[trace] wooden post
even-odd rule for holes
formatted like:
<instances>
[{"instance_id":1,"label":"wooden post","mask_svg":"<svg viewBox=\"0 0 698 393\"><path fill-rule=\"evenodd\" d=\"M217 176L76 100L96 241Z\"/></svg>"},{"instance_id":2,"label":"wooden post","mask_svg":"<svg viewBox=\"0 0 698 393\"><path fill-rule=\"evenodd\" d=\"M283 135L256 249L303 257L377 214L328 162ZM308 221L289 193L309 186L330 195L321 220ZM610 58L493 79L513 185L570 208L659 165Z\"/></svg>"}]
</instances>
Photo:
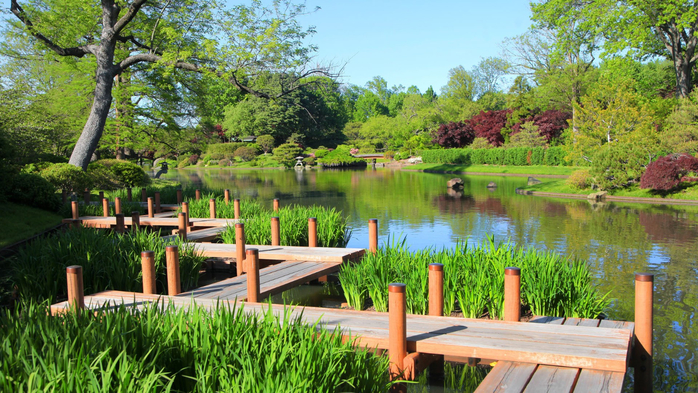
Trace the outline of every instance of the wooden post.
<instances>
[{"instance_id":1,"label":"wooden post","mask_svg":"<svg viewBox=\"0 0 698 393\"><path fill-rule=\"evenodd\" d=\"M279 206L279 200L280 199L276 198L274 199L273 200L273 210L274 212L278 212L280 207Z\"/></svg>"},{"instance_id":2,"label":"wooden post","mask_svg":"<svg viewBox=\"0 0 698 393\"><path fill-rule=\"evenodd\" d=\"M374 255L377 251L378 243L378 219L369 219L369 252L374 253Z\"/></svg>"},{"instance_id":3,"label":"wooden post","mask_svg":"<svg viewBox=\"0 0 698 393\"><path fill-rule=\"evenodd\" d=\"M121 198L119 197L115 197L114 201L115 207L114 209L115 215L118 214L122 214L121 207Z\"/></svg>"},{"instance_id":4,"label":"wooden post","mask_svg":"<svg viewBox=\"0 0 698 393\"><path fill-rule=\"evenodd\" d=\"M174 296L181 293L181 288L179 266L179 256L178 247L174 245L166 247L167 280L168 282L168 296Z\"/></svg>"},{"instance_id":5,"label":"wooden post","mask_svg":"<svg viewBox=\"0 0 698 393\"><path fill-rule=\"evenodd\" d=\"M103 211L103 215L104 217L108 217L109 215L109 203L107 199L106 198L102 198Z\"/></svg>"},{"instance_id":6,"label":"wooden post","mask_svg":"<svg viewBox=\"0 0 698 393\"><path fill-rule=\"evenodd\" d=\"M79 205L77 201L72 201L71 203L72 219L74 220L78 220L79 218Z\"/></svg>"},{"instance_id":7,"label":"wooden post","mask_svg":"<svg viewBox=\"0 0 698 393\"><path fill-rule=\"evenodd\" d=\"M155 199L155 209L156 213L161 213L161 207L160 192L156 192L154 193Z\"/></svg>"},{"instance_id":8,"label":"wooden post","mask_svg":"<svg viewBox=\"0 0 698 393\"><path fill-rule=\"evenodd\" d=\"M186 221L187 227L192 226L192 225L189 219L190 218L189 211L189 207L188 202L184 202L180 205L182 205L182 212L185 213L186 217Z\"/></svg>"},{"instance_id":9,"label":"wooden post","mask_svg":"<svg viewBox=\"0 0 698 393\"><path fill-rule=\"evenodd\" d=\"M62 203L65 205L66 204L68 200L67 195L67 193L65 189L62 189L61 192Z\"/></svg>"},{"instance_id":10,"label":"wooden post","mask_svg":"<svg viewBox=\"0 0 698 393\"><path fill-rule=\"evenodd\" d=\"M274 246L279 246L280 244L280 226L279 217L271 217L271 245Z\"/></svg>"},{"instance_id":11,"label":"wooden post","mask_svg":"<svg viewBox=\"0 0 698 393\"><path fill-rule=\"evenodd\" d=\"M143 294L156 294L156 281L155 266L154 251L141 251L142 274Z\"/></svg>"},{"instance_id":12,"label":"wooden post","mask_svg":"<svg viewBox=\"0 0 698 393\"><path fill-rule=\"evenodd\" d=\"M142 188L141 191L141 200L143 203L147 202L147 192L146 188Z\"/></svg>"},{"instance_id":13,"label":"wooden post","mask_svg":"<svg viewBox=\"0 0 698 393\"><path fill-rule=\"evenodd\" d=\"M390 376L392 380L402 378L404 360L407 355L406 324L406 301L405 297L406 285L402 283L393 283L389 285L389 346Z\"/></svg>"},{"instance_id":14,"label":"wooden post","mask_svg":"<svg viewBox=\"0 0 698 393\"><path fill-rule=\"evenodd\" d=\"M140 226L140 213L137 211L132 211L132 220L131 229L133 232L137 232Z\"/></svg>"},{"instance_id":15,"label":"wooden post","mask_svg":"<svg viewBox=\"0 0 698 393\"><path fill-rule=\"evenodd\" d=\"M180 212L178 215L178 234L181 239L186 241L187 237L187 217L186 213Z\"/></svg>"},{"instance_id":16,"label":"wooden post","mask_svg":"<svg viewBox=\"0 0 698 393\"><path fill-rule=\"evenodd\" d=\"M429 301L428 311L430 316L443 316L444 298L443 285L444 279L443 264L437 263L431 263L429 266L429 294L428 303Z\"/></svg>"},{"instance_id":17,"label":"wooden post","mask_svg":"<svg viewBox=\"0 0 698 393\"><path fill-rule=\"evenodd\" d=\"M82 267L77 265L76 265L66 267L67 279L67 290L69 307L76 307L80 309L84 309L84 297L83 276Z\"/></svg>"},{"instance_id":18,"label":"wooden post","mask_svg":"<svg viewBox=\"0 0 698 393\"><path fill-rule=\"evenodd\" d=\"M84 191L83 197L84 199L85 204L89 204L90 200L90 190L86 188Z\"/></svg>"},{"instance_id":19,"label":"wooden post","mask_svg":"<svg viewBox=\"0 0 698 393\"><path fill-rule=\"evenodd\" d=\"M240 199L234 199L234 218L236 219L240 219L241 211L240 203Z\"/></svg>"},{"instance_id":20,"label":"wooden post","mask_svg":"<svg viewBox=\"0 0 698 393\"><path fill-rule=\"evenodd\" d=\"M100 200L104 199L104 193L103 191L99 191L99 198Z\"/></svg>"},{"instance_id":21,"label":"wooden post","mask_svg":"<svg viewBox=\"0 0 698 393\"><path fill-rule=\"evenodd\" d=\"M247 302L259 302L260 298L259 268L258 250L259 249L251 248L246 250L247 276Z\"/></svg>"},{"instance_id":22,"label":"wooden post","mask_svg":"<svg viewBox=\"0 0 698 393\"><path fill-rule=\"evenodd\" d=\"M518 322L520 319L520 268L514 267L505 267L504 300L504 321L513 321Z\"/></svg>"},{"instance_id":23,"label":"wooden post","mask_svg":"<svg viewBox=\"0 0 698 393\"><path fill-rule=\"evenodd\" d=\"M180 205L182 204L183 200L183 198L182 189L177 189L176 192L177 204Z\"/></svg>"},{"instance_id":24,"label":"wooden post","mask_svg":"<svg viewBox=\"0 0 698 393\"><path fill-rule=\"evenodd\" d=\"M230 199L230 191L229 189L225 189L224 192L224 200L226 205L229 205Z\"/></svg>"},{"instance_id":25,"label":"wooden post","mask_svg":"<svg viewBox=\"0 0 698 393\"><path fill-rule=\"evenodd\" d=\"M635 273L635 329L633 353L632 355L634 370L634 392L653 392L653 283L654 275L645 273Z\"/></svg>"},{"instance_id":26,"label":"wooden post","mask_svg":"<svg viewBox=\"0 0 698 393\"><path fill-rule=\"evenodd\" d=\"M129 187L127 189L127 200L128 202L132 202L132 189L133 188Z\"/></svg>"},{"instance_id":27,"label":"wooden post","mask_svg":"<svg viewBox=\"0 0 698 393\"><path fill-rule=\"evenodd\" d=\"M125 224L124 215L119 213L120 214L115 214L116 221L116 225L115 229L117 233L123 234L125 231Z\"/></svg>"},{"instance_id":28,"label":"wooden post","mask_svg":"<svg viewBox=\"0 0 698 393\"><path fill-rule=\"evenodd\" d=\"M195 192L195 198L196 200L200 200L201 198L201 193L200 189L196 189Z\"/></svg>"},{"instance_id":29,"label":"wooden post","mask_svg":"<svg viewBox=\"0 0 698 393\"><path fill-rule=\"evenodd\" d=\"M237 276L243 275L244 270L245 247L244 224L240 223L235 224L236 242L236 266Z\"/></svg>"},{"instance_id":30,"label":"wooden post","mask_svg":"<svg viewBox=\"0 0 698 393\"><path fill-rule=\"evenodd\" d=\"M155 217L154 216L154 207L153 198L148 196L147 201L148 217L151 218Z\"/></svg>"},{"instance_id":31,"label":"wooden post","mask_svg":"<svg viewBox=\"0 0 698 393\"><path fill-rule=\"evenodd\" d=\"M317 219L314 217L310 217L308 220L308 247L317 247Z\"/></svg>"},{"instance_id":32,"label":"wooden post","mask_svg":"<svg viewBox=\"0 0 698 393\"><path fill-rule=\"evenodd\" d=\"M215 199L210 199L209 202L210 217L211 219L215 219L216 217L216 203Z\"/></svg>"}]
</instances>

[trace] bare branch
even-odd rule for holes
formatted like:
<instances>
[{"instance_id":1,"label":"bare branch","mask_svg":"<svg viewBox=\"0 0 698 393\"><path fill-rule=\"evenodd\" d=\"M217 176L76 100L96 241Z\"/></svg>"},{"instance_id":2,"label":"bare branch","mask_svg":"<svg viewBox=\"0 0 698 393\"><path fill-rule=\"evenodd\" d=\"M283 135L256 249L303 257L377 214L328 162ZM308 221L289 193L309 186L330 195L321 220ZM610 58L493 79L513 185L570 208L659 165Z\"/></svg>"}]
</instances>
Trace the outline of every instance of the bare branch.
<instances>
[{"instance_id":1,"label":"bare branch","mask_svg":"<svg viewBox=\"0 0 698 393\"><path fill-rule=\"evenodd\" d=\"M142 7L146 2L148 0L136 0L130 5L128 10L126 14L118 20L114 26L114 32L115 36L120 34L120 33L133 19Z\"/></svg>"}]
</instances>

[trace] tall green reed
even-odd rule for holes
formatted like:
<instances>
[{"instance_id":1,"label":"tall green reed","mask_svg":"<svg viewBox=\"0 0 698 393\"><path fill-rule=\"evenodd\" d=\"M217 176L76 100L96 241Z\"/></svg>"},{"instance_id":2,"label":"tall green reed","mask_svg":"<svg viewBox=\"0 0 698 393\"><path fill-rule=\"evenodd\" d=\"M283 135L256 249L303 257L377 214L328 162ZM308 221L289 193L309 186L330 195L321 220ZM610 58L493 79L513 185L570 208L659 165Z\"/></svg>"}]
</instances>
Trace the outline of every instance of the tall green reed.
<instances>
[{"instance_id":1,"label":"tall green reed","mask_svg":"<svg viewBox=\"0 0 698 393\"><path fill-rule=\"evenodd\" d=\"M268 311L260 315L252 315L224 304L209 311L195 306L184 310L152 305L139 310L122 307L112 311L75 311L59 316L50 316L46 307L29 304L19 313L4 312L0 314L0 334L3 338L0 348L0 391L75 391L98 392L110 391L235 392L339 392L346 391L379 392L387 391L387 360L342 340L341 334L319 330L314 326L305 324L288 313L278 316Z\"/></svg>"},{"instance_id":2,"label":"tall green reed","mask_svg":"<svg viewBox=\"0 0 698 393\"><path fill-rule=\"evenodd\" d=\"M36 239L21 249L12 259L11 283L17 286L20 300L41 301L47 299L52 302L66 297L66 267L72 265L81 265L83 269L84 290L87 295L106 290L142 291L142 270L140 252L148 250L154 250L157 286L159 294L165 291L167 281L166 277L165 246L176 245L180 248L180 274L183 290L196 287L201 267L205 258L196 253L193 245L181 242L178 238L163 240L157 232L152 232L142 229L136 232L128 231L124 234L87 228L75 228L48 237Z\"/></svg>"},{"instance_id":3,"label":"tall green reed","mask_svg":"<svg viewBox=\"0 0 698 393\"><path fill-rule=\"evenodd\" d=\"M522 301L536 315L594 318L602 314L609 302L607 296L600 294L594 285L590 270L583 261L568 259L554 253L520 248L510 244L496 243L493 237L489 237L487 243L471 247L466 244L458 244L454 249L409 251L404 247L404 240L381 247L376 254L367 254L359 264L343 265L339 277L346 298L350 306L362 310L366 303L365 293L370 297L377 311L387 311L387 287L392 282L402 282L407 284L407 313L426 314L428 303L428 264L441 262L444 266L444 314L449 315L458 308L467 318L477 318L489 313L490 318L499 319L503 317L504 281L504 269L510 266L522 268Z\"/></svg>"}]
</instances>

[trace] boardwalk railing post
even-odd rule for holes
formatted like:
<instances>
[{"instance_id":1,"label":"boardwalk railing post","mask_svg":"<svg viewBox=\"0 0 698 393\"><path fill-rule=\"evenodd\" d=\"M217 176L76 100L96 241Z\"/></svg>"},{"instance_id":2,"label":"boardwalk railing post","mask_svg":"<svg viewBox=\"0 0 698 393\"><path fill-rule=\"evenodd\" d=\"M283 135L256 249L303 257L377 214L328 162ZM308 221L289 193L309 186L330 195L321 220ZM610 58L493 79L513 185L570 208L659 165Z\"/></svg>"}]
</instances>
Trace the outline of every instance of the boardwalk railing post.
<instances>
[{"instance_id":1,"label":"boardwalk railing post","mask_svg":"<svg viewBox=\"0 0 698 393\"><path fill-rule=\"evenodd\" d=\"M119 197L115 197L114 201L115 207L114 209L115 215L118 214L122 214L121 207L121 198Z\"/></svg>"},{"instance_id":2,"label":"boardwalk railing post","mask_svg":"<svg viewBox=\"0 0 698 393\"><path fill-rule=\"evenodd\" d=\"M148 196L147 201L148 217L151 218L155 217L154 216L154 207L153 198Z\"/></svg>"},{"instance_id":3,"label":"boardwalk railing post","mask_svg":"<svg viewBox=\"0 0 698 393\"><path fill-rule=\"evenodd\" d=\"M182 204L183 200L182 189L177 189L176 192L177 204L180 205Z\"/></svg>"},{"instance_id":4,"label":"boardwalk railing post","mask_svg":"<svg viewBox=\"0 0 698 393\"><path fill-rule=\"evenodd\" d=\"M181 239L186 241L187 237L187 232L186 213L180 212L178 215L178 234Z\"/></svg>"},{"instance_id":5,"label":"boardwalk railing post","mask_svg":"<svg viewBox=\"0 0 698 393\"><path fill-rule=\"evenodd\" d=\"M279 200L280 199L277 198L273 199L273 210L274 212L278 212L280 207Z\"/></svg>"},{"instance_id":6,"label":"boardwalk railing post","mask_svg":"<svg viewBox=\"0 0 698 393\"><path fill-rule=\"evenodd\" d=\"M102 198L101 201L102 201L103 211L103 215L104 217L108 217L109 215L109 203L107 199L106 198Z\"/></svg>"},{"instance_id":7,"label":"boardwalk railing post","mask_svg":"<svg viewBox=\"0 0 698 393\"><path fill-rule=\"evenodd\" d=\"M216 203L215 199L210 199L209 202L210 217L211 219L215 219L216 217Z\"/></svg>"},{"instance_id":8,"label":"boardwalk railing post","mask_svg":"<svg viewBox=\"0 0 698 393\"><path fill-rule=\"evenodd\" d=\"M143 294L156 294L156 283L155 266L154 251L141 251L142 272Z\"/></svg>"},{"instance_id":9,"label":"boardwalk railing post","mask_svg":"<svg viewBox=\"0 0 698 393\"><path fill-rule=\"evenodd\" d=\"M142 188L141 191L141 202L145 203L146 201L147 203L147 192L146 188Z\"/></svg>"},{"instance_id":10,"label":"boardwalk railing post","mask_svg":"<svg viewBox=\"0 0 698 393\"><path fill-rule=\"evenodd\" d=\"M271 217L271 245L274 246L279 246L280 244L280 226L279 217Z\"/></svg>"},{"instance_id":11,"label":"boardwalk railing post","mask_svg":"<svg viewBox=\"0 0 698 393\"><path fill-rule=\"evenodd\" d=\"M229 205L230 199L230 191L229 189L225 189L224 192L224 201L226 205Z\"/></svg>"},{"instance_id":12,"label":"boardwalk railing post","mask_svg":"<svg viewBox=\"0 0 698 393\"><path fill-rule=\"evenodd\" d=\"M260 300L259 266L258 249L252 248L246 250L247 276L247 302L259 302Z\"/></svg>"},{"instance_id":13,"label":"boardwalk railing post","mask_svg":"<svg viewBox=\"0 0 698 393\"><path fill-rule=\"evenodd\" d=\"M443 264L437 263L431 263L429 266L429 275L428 279L429 283L429 297L428 299L429 303L428 312L430 316L443 316L444 298L443 285L444 279Z\"/></svg>"},{"instance_id":14,"label":"boardwalk railing post","mask_svg":"<svg viewBox=\"0 0 698 393\"><path fill-rule=\"evenodd\" d=\"M137 211L132 211L132 218L131 229L133 232L137 232L139 228L140 224L140 213Z\"/></svg>"},{"instance_id":15,"label":"boardwalk railing post","mask_svg":"<svg viewBox=\"0 0 698 393\"><path fill-rule=\"evenodd\" d=\"M83 276L82 267L77 265L75 265L66 267L67 279L67 285L68 301L69 307L76 307L80 309L84 309L84 297Z\"/></svg>"},{"instance_id":16,"label":"boardwalk railing post","mask_svg":"<svg viewBox=\"0 0 698 393\"><path fill-rule=\"evenodd\" d=\"M100 200L104 199L104 193L103 191L99 191L99 198Z\"/></svg>"},{"instance_id":17,"label":"boardwalk railing post","mask_svg":"<svg viewBox=\"0 0 698 393\"><path fill-rule=\"evenodd\" d=\"M645 273L635 273L635 341L632 354L634 369L634 392L653 392L653 283L654 275Z\"/></svg>"},{"instance_id":18,"label":"boardwalk railing post","mask_svg":"<svg viewBox=\"0 0 698 393\"><path fill-rule=\"evenodd\" d=\"M127 200L128 202L132 202L133 197L132 196L132 189L133 188L129 187L127 189Z\"/></svg>"},{"instance_id":19,"label":"boardwalk railing post","mask_svg":"<svg viewBox=\"0 0 698 393\"><path fill-rule=\"evenodd\" d=\"M161 207L160 192L156 192L154 193L155 199L155 209L156 213L161 213Z\"/></svg>"},{"instance_id":20,"label":"boardwalk railing post","mask_svg":"<svg viewBox=\"0 0 698 393\"><path fill-rule=\"evenodd\" d=\"M240 203L240 199L234 199L234 219L240 219L241 211Z\"/></svg>"},{"instance_id":21,"label":"boardwalk railing post","mask_svg":"<svg viewBox=\"0 0 698 393\"><path fill-rule=\"evenodd\" d=\"M369 252L374 253L374 255L377 251L378 245L378 219L369 219Z\"/></svg>"},{"instance_id":22,"label":"boardwalk railing post","mask_svg":"<svg viewBox=\"0 0 698 393\"><path fill-rule=\"evenodd\" d=\"M73 224L74 227L78 227L80 225L78 221L79 217L79 203L76 201L72 201L71 203L72 219L75 220Z\"/></svg>"},{"instance_id":23,"label":"boardwalk railing post","mask_svg":"<svg viewBox=\"0 0 698 393\"><path fill-rule=\"evenodd\" d=\"M85 204L89 204L90 202L90 190L86 188L84 191L83 196Z\"/></svg>"},{"instance_id":24,"label":"boardwalk railing post","mask_svg":"<svg viewBox=\"0 0 698 393\"><path fill-rule=\"evenodd\" d=\"M61 192L62 204L65 205L67 203L68 199L67 193L65 189L62 189Z\"/></svg>"},{"instance_id":25,"label":"boardwalk railing post","mask_svg":"<svg viewBox=\"0 0 698 393\"><path fill-rule=\"evenodd\" d=\"M119 213L120 214L115 214L116 222L116 224L115 229L117 233L123 234L125 231L125 222L124 215Z\"/></svg>"},{"instance_id":26,"label":"boardwalk railing post","mask_svg":"<svg viewBox=\"0 0 698 393\"><path fill-rule=\"evenodd\" d=\"M186 221L187 227L193 226L192 225L190 221L189 206L188 202L184 202L180 205L182 206L182 211L186 216Z\"/></svg>"},{"instance_id":27,"label":"boardwalk railing post","mask_svg":"<svg viewBox=\"0 0 698 393\"><path fill-rule=\"evenodd\" d=\"M317 219L314 217L310 217L308 220L308 247L317 247Z\"/></svg>"},{"instance_id":28,"label":"boardwalk railing post","mask_svg":"<svg viewBox=\"0 0 698 393\"><path fill-rule=\"evenodd\" d=\"M200 189L196 189L195 192L195 198L197 201L201 199L201 193Z\"/></svg>"},{"instance_id":29,"label":"boardwalk railing post","mask_svg":"<svg viewBox=\"0 0 698 393\"><path fill-rule=\"evenodd\" d=\"M403 378L404 360L407 355L406 324L406 298L405 300L406 285L402 283L393 283L389 285L389 349L390 371L391 380ZM401 390L397 386L394 390Z\"/></svg>"},{"instance_id":30,"label":"boardwalk railing post","mask_svg":"<svg viewBox=\"0 0 698 393\"><path fill-rule=\"evenodd\" d=\"M518 322L520 319L520 268L514 267L505 267L504 300L504 321L514 321Z\"/></svg>"},{"instance_id":31,"label":"boardwalk railing post","mask_svg":"<svg viewBox=\"0 0 698 393\"><path fill-rule=\"evenodd\" d=\"M244 271L245 247L244 224L240 223L235 224L236 242L236 264L237 276L242 275Z\"/></svg>"},{"instance_id":32,"label":"boardwalk railing post","mask_svg":"<svg viewBox=\"0 0 698 393\"><path fill-rule=\"evenodd\" d=\"M179 266L179 255L178 248L176 245L166 246L166 260L167 270L168 292L168 296L173 296L177 295L181 292L181 288Z\"/></svg>"}]
</instances>

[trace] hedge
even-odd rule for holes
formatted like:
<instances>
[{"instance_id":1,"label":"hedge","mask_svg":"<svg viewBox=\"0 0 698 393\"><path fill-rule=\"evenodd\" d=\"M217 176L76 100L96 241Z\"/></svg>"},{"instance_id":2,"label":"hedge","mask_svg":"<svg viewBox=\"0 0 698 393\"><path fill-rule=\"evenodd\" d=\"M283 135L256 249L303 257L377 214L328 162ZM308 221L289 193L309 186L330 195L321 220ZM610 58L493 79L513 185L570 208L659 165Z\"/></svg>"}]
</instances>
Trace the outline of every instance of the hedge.
<instances>
[{"instance_id":1,"label":"hedge","mask_svg":"<svg viewBox=\"0 0 698 393\"><path fill-rule=\"evenodd\" d=\"M506 165L523 166L534 165L567 166L571 163L565 159L567 153L564 147L554 147L544 148L542 147L530 148L523 147L506 149L500 148L478 149L448 149L426 150L420 152L423 163L468 165Z\"/></svg>"}]
</instances>

